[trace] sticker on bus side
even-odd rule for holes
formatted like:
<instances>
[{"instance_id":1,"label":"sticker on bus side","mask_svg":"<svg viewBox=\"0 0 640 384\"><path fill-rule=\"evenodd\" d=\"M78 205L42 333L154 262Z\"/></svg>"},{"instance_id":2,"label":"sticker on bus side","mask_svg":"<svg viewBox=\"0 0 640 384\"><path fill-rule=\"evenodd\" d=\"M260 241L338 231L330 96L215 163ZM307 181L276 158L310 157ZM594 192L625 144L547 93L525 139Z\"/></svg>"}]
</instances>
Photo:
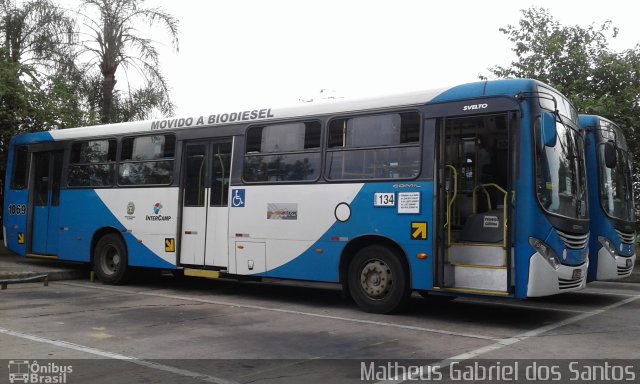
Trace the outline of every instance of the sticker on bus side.
<instances>
[{"instance_id":1,"label":"sticker on bus side","mask_svg":"<svg viewBox=\"0 0 640 384\"><path fill-rule=\"evenodd\" d=\"M394 207L395 205L395 193L391 192L393 193L374 193L374 207Z\"/></svg>"},{"instance_id":2,"label":"sticker on bus side","mask_svg":"<svg viewBox=\"0 0 640 384\"><path fill-rule=\"evenodd\" d=\"M9 215L26 215L26 205L24 204L9 204L7 208Z\"/></svg>"},{"instance_id":3,"label":"sticker on bus side","mask_svg":"<svg viewBox=\"0 0 640 384\"><path fill-rule=\"evenodd\" d=\"M245 189L233 189L232 191L232 195L231 206L234 207L244 207L245 205Z\"/></svg>"},{"instance_id":4,"label":"sticker on bus side","mask_svg":"<svg viewBox=\"0 0 640 384\"><path fill-rule=\"evenodd\" d=\"M175 252L175 238L165 238L165 252Z\"/></svg>"},{"instance_id":5,"label":"sticker on bus side","mask_svg":"<svg viewBox=\"0 0 640 384\"><path fill-rule=\"evenodd\" d=\"M420 192L398 192L398 214L420 214L420 200L421 202Z\"/></svg>"},{"instance_id":6,"label":"sticker on bus side","mask_svg":"<svg viewBox=\"0 0 640 384\"><path fill-rule=\"evenodd\" d=\"M485 216L484 218L483 227L488 228L499 228L499 220L497 216Z\"/></svg>"},{"instance_id":7,"label":"sticker on bus side","mask_svg":"<svg viewBox=\"0 0 640 384\"><path fill-rule=\"evenodd\" d=\"M427 222L411 222L411 239L414 240L427 240L428 238L428 226Z\"/></svg>"},{"instance_id":8,"label":"sticker on bus side","mask_svg":"<svg viewBox=\"0 0 640 384\"><path fill-rule=\"evenodd\" d=\"M297 203L267 203L267 220L298 220L298 207Z\"/></svg>"}]
</instances>

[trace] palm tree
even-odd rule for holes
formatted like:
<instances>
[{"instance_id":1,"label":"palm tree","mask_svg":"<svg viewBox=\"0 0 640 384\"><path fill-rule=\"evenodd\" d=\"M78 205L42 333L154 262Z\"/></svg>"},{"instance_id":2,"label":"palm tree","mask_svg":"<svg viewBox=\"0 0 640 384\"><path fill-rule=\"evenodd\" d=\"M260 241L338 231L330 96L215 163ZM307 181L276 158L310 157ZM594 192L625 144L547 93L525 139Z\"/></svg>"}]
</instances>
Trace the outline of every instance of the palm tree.
<instances>
[{"instance_id":1,"label":"palm tree","mask_svg":"<svg viewBox=\"0 0 640 384\"><path fill-rule=\"evenodd\" d=\"M33 76L53 71L57 65L68 65L69 53L73 46L75 34L75 25L73 20L66 15L65 11L58 7L48 0L34 0L26 2L19 6L12 0L0 0L0 46L3 50L2 60L18 63L33 70L29 75Z\"/></svg>"},{"instance_id":2,"label":"palm tree","mask_svg":"<svg viewBox=\"0 0 640 384\"><path fill-rule=\"evenodd\" d=\"M174 108L169 98L168 85L160 70L159 55L152 39L140 36L138 28L142 22L151 26L158 23L167 30L173 49L178 50L178 19L158 8L146 8L140 7L145 0L83 0L83 24L89 31L86 39L81 39L79 55L91 55L90 63L98 63L102 78L100 115L102 123L108 123L125 120L134 117L145 116L152 108L159 108L163 114L171 114ZM116 73L121 66L126 71L135 70L145 83L140 89L129 91L124 100L115 93ZM92 11L97 11L100 15L95 20L87 15Z\"/></svg>"}]
</instances>

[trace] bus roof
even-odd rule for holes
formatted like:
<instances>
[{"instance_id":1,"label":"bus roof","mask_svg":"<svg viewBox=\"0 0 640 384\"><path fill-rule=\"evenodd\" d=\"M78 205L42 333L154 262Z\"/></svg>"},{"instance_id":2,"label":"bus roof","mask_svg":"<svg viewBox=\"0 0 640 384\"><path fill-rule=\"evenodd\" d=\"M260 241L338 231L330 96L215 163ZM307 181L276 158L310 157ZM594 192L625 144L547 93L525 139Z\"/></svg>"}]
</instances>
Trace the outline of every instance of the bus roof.
<instances>
[{"instance_id":1,"label":"bus roof","mask_svg":"<svg viewBox=\"0 0 640 384\"><path fill-rule=\"evenodd\" d=\"M23 144L93 137L116 136L130 134L168 130L259 122L311 116L318 116L335 113L375 110L389 108L408 107L440 102L478 98L484 96L515 95L516 91L533 91L535 85L545 85L535 80L525 79L508 79L476 82L451 87L405 93L388 96L382 96L353 99L342 99L326 100L286 107L271 107L267 105L259 108L238 109L234 111L223 111L194 116L165 118L158 120L149 120L54 130L25 134L14 137L13 144Z\"/></svg>"},{"instance_id":2,"label":"bus roof","mask_svg":"<svg viewBox=\"0 0 640 384\"><path fill-rule=\"evenodd\" d=\"M594 132L599 131L599 136L606 140L615 138L616 144L625 151L629 152L627 141L623 131L616 123L604 117L596 115L580 114L578 119L579 123L579 128L582 130L586 130L590 129ZM614 131L613 135L608 133Z\"/></svg>"}]
</instances>

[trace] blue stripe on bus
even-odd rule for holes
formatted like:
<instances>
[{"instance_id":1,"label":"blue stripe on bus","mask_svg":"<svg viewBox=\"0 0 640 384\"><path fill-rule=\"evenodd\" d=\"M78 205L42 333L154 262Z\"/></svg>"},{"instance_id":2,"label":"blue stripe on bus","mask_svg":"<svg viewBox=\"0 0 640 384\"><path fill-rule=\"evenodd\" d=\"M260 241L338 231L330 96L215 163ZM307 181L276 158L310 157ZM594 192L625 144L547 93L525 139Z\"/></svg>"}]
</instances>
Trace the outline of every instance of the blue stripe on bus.
<instances>
[{"instance_id":1,"label":"blue stripe on bus","mask_svg":"<svg viewBox=\"0 0 640 384\"><path fill-rule=\"evenodd\" d=\"M535 91L536 85L541 84L534 80L528 79L509 79L507 80L497 80L488 82L482 81L455 86L441 93L432 100L433 103L452 101L459 101L478 97L502 95L515 97L515 90L521 91L526 90Z\"/></svg>"},{"instance_id":2,"label":"blue stripe on bus","mask_svg":"<svg viewBox=\"0 0 640 384\"><path fill-rule=\"evenodd\" d=\"M346 243L343 239L351 240L357 237L373 235L384 237L397 243L407 255L407 259L410 265L412 286L415 289L429 289L433 287L432 281L434 256L432 250L433 228L433 182L417 182L412 184L420 187L403 189L393 188L399 183L375 183L365 184L351 203L351 218L345 222L336 221L323 236L297 258L281 266L260 275L261 276L319 281L337 282L339 278L339 267L340 255ZM398 192L420 192L420 214L398 214ZM374 207L374 193L384 193L396 192L396 203L394 207ZM426 222L428 230L427 240L411 240L412 222ZM425 253L430 256L425 260L416 259L416 253ZM315 252L321 248L322 253Z\"/></svg>"},{"instance_id":3,"label":"blue stripe on bus","mask_svg":"<svg viewBox=\"0 0 640 384\"><path fill-rule=\"evenodd\" d=\"M21 145L34 143L47 142L55 141L50 133L51 132L36 132L17 136L12 139L15 145Z\"/></svg>"},{"instance_id":4,"label":"blue stripe on bus","mask_svg":"<svg viewBox=\"0 0 640 384\"><path fill-rule=\"evenodd\" d=\"M174 265L161 258L143 244L131 233L123 233L124 228L99 197L93 189L69 189L61 191L60 225L65 226L69 229L60 233L59 259L86 262L90 261L92 235L102 228L109 227L114 229L123 234L128 252L129 265L170 269L175 269ZM74 207L82 207L78 211Z\"/></svg>"}]
</instances>

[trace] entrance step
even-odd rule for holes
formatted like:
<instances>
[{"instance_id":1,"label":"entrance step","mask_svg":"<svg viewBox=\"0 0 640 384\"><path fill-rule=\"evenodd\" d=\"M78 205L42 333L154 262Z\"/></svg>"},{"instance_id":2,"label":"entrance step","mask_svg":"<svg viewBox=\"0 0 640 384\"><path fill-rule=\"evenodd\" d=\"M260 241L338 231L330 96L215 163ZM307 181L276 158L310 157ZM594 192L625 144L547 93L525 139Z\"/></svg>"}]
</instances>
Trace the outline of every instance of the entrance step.
<instances>
[{"instance_id":1,"label":"entrance step","mask_svg":"<svg viewBox=\"0 0 640 384\"><path fill-rule=\"evenodd\" d=\"M448 249L448 262L451 264L460 264L486 266L505 267L507 264L505 249L501 245L489 244L478 244L458 243L456 244L452 244Z\"/></svg>"},{"instance_id":2,"label":"entrance step","mask_svg":"<svg viewBox=\"0 0 640 384\"><path fill-rule=\"evenodd\" d=\"M502 266L489 266L461 264L450 264L445 266L445 271L448 275L447 280L449 287L468 289L490 291L507 292L508 288L507 283L508 279L507 268Z\"/></svg>"}]
</instances>

